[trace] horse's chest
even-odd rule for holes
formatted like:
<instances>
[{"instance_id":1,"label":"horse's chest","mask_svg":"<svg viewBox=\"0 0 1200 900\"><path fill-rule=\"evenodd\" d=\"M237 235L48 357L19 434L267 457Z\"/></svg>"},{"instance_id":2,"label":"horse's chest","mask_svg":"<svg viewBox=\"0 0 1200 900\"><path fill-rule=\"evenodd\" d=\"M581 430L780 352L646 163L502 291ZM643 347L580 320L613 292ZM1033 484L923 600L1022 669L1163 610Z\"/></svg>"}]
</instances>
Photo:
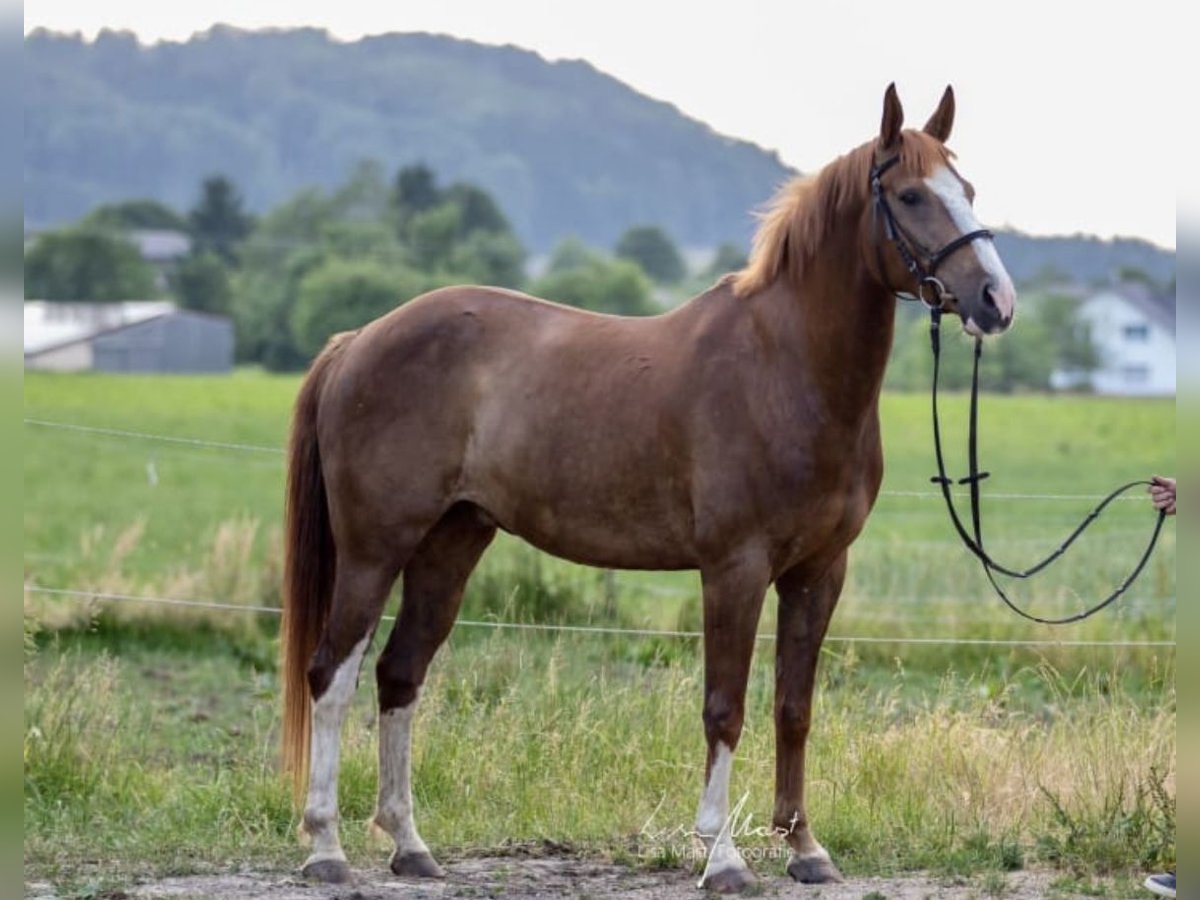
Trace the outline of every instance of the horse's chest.
<instances>
[{"instance_id":1,"label":"horse's chest","mask_svg":"<svg viewBox=\"0 0 1200 900\"><path fill-rule=\"evenodd\" d=\"M773 535L778 543L786 547L785 556L802 555L814 548L832 548L839 550L849 545L862 529L872 508L882 476L882 453L876 441L859 445L853 444L831 445L802 454L788 466L764 477L757 493L769 510Z\"/></svg>"}]
</instances>

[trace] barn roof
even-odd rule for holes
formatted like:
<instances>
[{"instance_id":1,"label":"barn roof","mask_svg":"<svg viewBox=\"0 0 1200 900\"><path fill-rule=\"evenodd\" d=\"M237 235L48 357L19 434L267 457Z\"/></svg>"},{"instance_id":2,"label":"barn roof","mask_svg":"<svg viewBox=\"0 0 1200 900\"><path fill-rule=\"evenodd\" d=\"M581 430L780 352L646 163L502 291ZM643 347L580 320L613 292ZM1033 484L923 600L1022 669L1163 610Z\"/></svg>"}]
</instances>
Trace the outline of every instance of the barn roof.
<instances>
[{"instance_id":1,"label":"barn roof","mask_svg":"<svg viewBox=\"0 0 1200 900\"><path fill-rule=\"evenodd\" d=\"M31 356L57 349L173 313L177 310L176 304L166 301L130 301L104 304L55 302L32 300L24 303L24 356Z\"/></svg>"}]
</instances>

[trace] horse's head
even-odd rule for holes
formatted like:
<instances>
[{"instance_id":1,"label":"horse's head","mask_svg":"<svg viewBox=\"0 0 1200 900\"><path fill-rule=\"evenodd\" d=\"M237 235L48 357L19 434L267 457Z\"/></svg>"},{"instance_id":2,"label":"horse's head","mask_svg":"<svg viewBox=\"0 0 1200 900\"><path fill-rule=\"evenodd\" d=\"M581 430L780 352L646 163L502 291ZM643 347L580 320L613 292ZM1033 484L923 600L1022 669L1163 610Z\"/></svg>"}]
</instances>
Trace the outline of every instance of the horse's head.
<instances>
[{"instance_id":1,"label":"horse's head","mask_svg":"<svg viewBox=\"0 0 1200 900\"><path fill-rule=\"evenodd\" d=\"M951 163L953 156L945 147L954 120L954 94L948 86L938 107L921 131L903 129L903 111L893 84L886 90L880 135L875 145L871 176L871 199L864 230L868 254L886 287L895 292L917 295L927 303L958 313L967 332L976 335L1001 333L1011 324L1015 310L1016 292L995 248L991 233L979 225L972 208L974 190Z\"/></svg>"}]
</instances>

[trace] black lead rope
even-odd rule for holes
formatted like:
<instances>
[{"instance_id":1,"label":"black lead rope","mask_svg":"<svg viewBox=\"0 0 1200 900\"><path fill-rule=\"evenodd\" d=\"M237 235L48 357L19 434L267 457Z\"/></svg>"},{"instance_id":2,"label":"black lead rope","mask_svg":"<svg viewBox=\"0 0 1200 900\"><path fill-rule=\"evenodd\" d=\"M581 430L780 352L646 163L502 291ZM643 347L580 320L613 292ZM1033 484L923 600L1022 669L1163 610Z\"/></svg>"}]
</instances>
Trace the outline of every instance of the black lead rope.
<instances>
[{"instance_id":1,"label":"black lead rope","mask_svg":"<svg viewBox=\"0 0 1200 900\"><path fill-rule=\"evenodd\" d=\"M981 521L980 482L990 474L979 471L977 445L979 368L983 341L977 337L975 344L969 420L968 455L969 474L957 483L969 485L973 537L966 529L955 506L951 489L954 482L946 474L941 438L938 405L938 389L940 369L940 307L932 307L931 312L930 338L933 360L932 409L934 442L938 473L930 480L939 485L954 527L965 546L980 562L989 581L1001 599L1011 610L1024 618L1041 624L1062 625L1086 619L1115 602L1141 574L1155 547L1166 516L1165 510L1160 510L1148 544L1133 570L1108 597L1083 612L1056 619L1036 616L1018 607L1007 595L996 579L997 574L1019 579L1027 579L1050 566L1096 521L1107 506L1130 489L1152 483L1144 480L1133 481L1114 490L1083 520L1059 547L1043 560L1025 570L1015 570L997 563L984 548Z\"/></svg>"}]
</instances>

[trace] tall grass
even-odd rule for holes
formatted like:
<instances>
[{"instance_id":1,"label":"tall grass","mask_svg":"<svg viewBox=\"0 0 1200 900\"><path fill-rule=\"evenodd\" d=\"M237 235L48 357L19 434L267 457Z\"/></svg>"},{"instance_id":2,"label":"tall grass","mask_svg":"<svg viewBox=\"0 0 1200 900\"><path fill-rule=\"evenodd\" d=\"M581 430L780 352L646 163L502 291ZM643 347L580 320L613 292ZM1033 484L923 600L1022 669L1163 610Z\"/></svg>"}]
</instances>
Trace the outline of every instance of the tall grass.
<instances>
[{"instance_id":1,"label":"tall grass","mask_svg":"<svg viewBox=\"0 0 1200 900\"><path fill-rule=\"evenodd\" d=\"M934 691L914 693L899 670L886 682L858 677L851 662L827 658L814 718L809 767L809 811L818 834L848 873L873 873L918 868L954 873L1046 862L1086 875L1169 864L1174 854L1174 691L1168 689L1155 704L1111 689L1120 672L1096 672L1074 686L1048 665L1030 665L1005 683L999 694L981 690L970 676L946 675ZM445 856L544 838L620 859L676 863L691 852L687 837L702 782L701 671L696 659L645 669L614 658L582 668L572 662L598 652L583 639L493 634L484 640L451 642L426 686L417 721L414 772L419 824L427 840ZM129 665L77 651L26 665L26 863L53 873L98 855L115 858L121 870L190 871L247 859L263 866L295 861L288 792L274 765L274 716L269 698L218 744L209 731L239 717L236 709L183 714ZM747 724L736 762L734 798L745 792L745 845L777 867L780 849L753 829L767 824L773 796L772 670L768 654L761 654L752 674ZM358 863L383 859L363 837L376 792L374 713L368 685L349 719L344 742L341 797L345 842ZM188 686L202 695L215 689L229 658L211 644L186 661L199 672ZM234 691L220 705L248 703Z\"/></svg>"}]
</instances>

